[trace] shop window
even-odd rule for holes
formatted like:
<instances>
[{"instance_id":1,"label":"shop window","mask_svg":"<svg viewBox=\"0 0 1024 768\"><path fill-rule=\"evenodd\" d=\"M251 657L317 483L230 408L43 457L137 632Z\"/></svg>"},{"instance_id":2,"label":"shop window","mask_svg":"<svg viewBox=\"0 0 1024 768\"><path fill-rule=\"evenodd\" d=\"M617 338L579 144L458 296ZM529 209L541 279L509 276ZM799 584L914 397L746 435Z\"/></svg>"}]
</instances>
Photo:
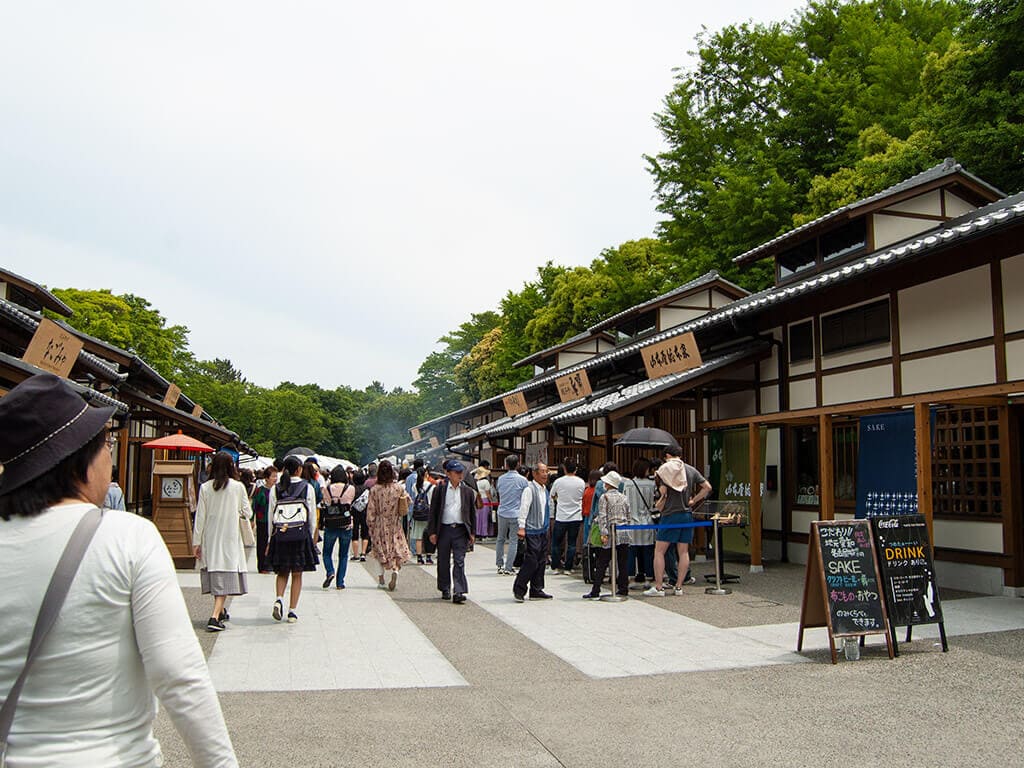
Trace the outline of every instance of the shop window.
<instances>
[{"instance_id":1,"label":"shop window","mask_svg":"<svg viewBox=\"0 0 1024 768\"><path fill-rule=\"evenodd\" d=\"M866 248L867 240L866 219L859 219L821 236L821 249L823 261L827 261L851 255Z\"/></svg>"},{"instance_id":2,"label":"shop window","mask_svg":"<svg viewBox=\"0 0 1024 768\"><path fill-rule=\"evenodd\" d=\"M813 325L811 319L789 327L789 359L791 363L812 360L814 356L813 337Z\"/></svg>"},{"instance_id":3,"label":"shop window","mask_svg":"<svg viewBox=\"0 0 1024 768\"><path fill-rule=\"evenodd\" d=\"M856 501L857 458L859 442L858 427L856 423L833 425L833 452L834 494L835 502L840 505L853 505Z\"/></svg>"},{"instance_id":4,"label":"shop window","mask_svg":"<svg viewBox=\"0 0 1024 768\"><path fill-rule=\"evenodd\" d=\"M820 483L818 433L817 427L811 426L803 426L794 429L795 464L796 476L794 501L796 505L805 506L816 506L820 505L819 487Z\"/></svg>"},{"instance_id":5,"label":"shop window","mask_svg":"<svg viewBox=\"0 0 1024 768\"><path fill-rule=\"evenodd\" d=\"M829 354L890 341L889 303L887 298L880 301L821 317L821 342L822 354Z\"/></svg>"},{"instance_id":6,"label":"shop window","mask_svg":"<svg viewBox=\"0 0 1024 768\"><path fill-rule=\"evenodd\" d=\"M805 271L815 266L817 255L817 245L814 239L807 242L802 243L780 254L777 259L780 280L784 280L794 275Z\"/></svg>"},{"instance_id":7,"label":"shop window","mask_svg":"<svg viewBox=\"0 0 1024 768\"><path fill-rule=\"evenodd\" d=\"M933 455L933 511L935 515L960 518L981 518L998 519L1002 517L1002 485L999 436L1000 430L1000 409L995 407L966 407L936 410Z\"/></svg>"}]
</instances>

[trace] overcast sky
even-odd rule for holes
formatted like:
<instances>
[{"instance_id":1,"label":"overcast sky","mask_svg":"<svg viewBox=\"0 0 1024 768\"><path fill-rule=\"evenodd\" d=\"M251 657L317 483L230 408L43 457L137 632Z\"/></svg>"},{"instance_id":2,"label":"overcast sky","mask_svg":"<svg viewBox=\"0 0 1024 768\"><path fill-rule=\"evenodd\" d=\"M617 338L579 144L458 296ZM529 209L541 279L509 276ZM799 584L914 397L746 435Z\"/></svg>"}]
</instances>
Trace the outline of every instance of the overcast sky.
<instances>
[{"instance_id":1,"label":"overcast sky","mask_svg":"<svg viewBox=\"0 0 1024 768\"><path fill-rule=\"evenodd\" d=\"M4 2L0 15L0 265L48 287L106 288L145 296L171 322L188 325L192 350L201 358L228 357L252 382L271 387L284 380L361 388L376 379L388 387L409 386L437 338L520 287L548 260L565 265L587 264L607 247L652 234L658 219L643 156L662 147L652 119L673 84L673 68L690 66L696 32L746 20L785 20L804 4L791 0L504 2L438 0L388 3L136 2L47 3Z\"/></svg>"}]
</instances>

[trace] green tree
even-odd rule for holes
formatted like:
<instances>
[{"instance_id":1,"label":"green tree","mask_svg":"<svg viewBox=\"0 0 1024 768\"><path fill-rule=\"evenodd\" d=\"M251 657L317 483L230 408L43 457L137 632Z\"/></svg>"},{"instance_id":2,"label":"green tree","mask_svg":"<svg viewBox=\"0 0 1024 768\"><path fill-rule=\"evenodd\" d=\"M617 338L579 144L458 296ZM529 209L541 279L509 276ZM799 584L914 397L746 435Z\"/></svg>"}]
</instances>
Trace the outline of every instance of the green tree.
<instances>
[{"instance_id":1,"label":"green tree","mask_svg":"<svg viewBox=\"0 0 1024 768\"><path fill-rule=\"evenodd\" d=\"M440 338L438 342L445 345L442 350L432 352L418 370L419 375L414 383L423 399L428 416L439 415L456 410L468 396L460 390L455 373L456 366L488 332L499 325L501 317L493 311L472 314L470 320L463 323L453 331Z\"/></svg>"}]
</instances>

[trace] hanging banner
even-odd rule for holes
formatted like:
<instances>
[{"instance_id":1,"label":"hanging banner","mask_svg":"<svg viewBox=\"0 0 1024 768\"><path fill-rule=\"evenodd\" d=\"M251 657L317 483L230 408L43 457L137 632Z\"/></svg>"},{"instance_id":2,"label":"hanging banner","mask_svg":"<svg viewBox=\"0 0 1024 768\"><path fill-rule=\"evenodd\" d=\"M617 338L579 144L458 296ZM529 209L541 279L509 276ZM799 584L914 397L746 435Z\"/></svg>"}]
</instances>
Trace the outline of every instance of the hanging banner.
<instances>
[{"instance_id":1,"label":"hanging banner","mask_svg":"<svg viewBox=\"0 0 1024 768\"><path fill-rule=\"evenodd\" d=\"M749 502L751 497L751 484L749 454L749 431L745 429L713 430L709 444L711 451L711 481L717 500ZM745 527L726 527L721 530L723 551L750 554L749 530ZM765 495L764 470L764 457L766 452L767 430L759 429L760 453L762 460L762 474L759 479L762 500Z\"/></svg>"},{"instance_id":2,"label":"hanging banner","mask_svg":"<svg viewBox=\"0 0 1024 768\"><path fill-rule=\"evenodd\" d=\"M653 380L669 374L677 373L701 366L703 363L698 346L692 333L686 333L640 349L649 380Z\"/></svg>"},{"instance_id":3,"label":"hanging banner","mask_svg":"<svg viewBox=\"0 0 1024 768\"><path fill-rule=\"evenodd\" d=\"M175 384L171 383L168 388L163 399L163 404L171 408L176 408L178 399L181 393L181 389Z\"/></svg>"},{"instance_id":4,"label":"hanging banner","mask_svg":"<svg viewBox=\"0 0 1024 768\"><path fill-rule=\"evenodd\" d=\"M526 467L534 467L539 463L548 464L548 443L541 443L527 444L525 451Z\"/></svg>"},{"instance_id":5,"label":"hanging banner","mask_svg":"<svg viewBox=\"0 0 1024 768\"><path fill-rule=\"evenodd\" d=\"M516 392L503 398L503 403L506 414L511 418L528 411L528 406L525 397L522 392Z\"/></svg>"},{"instance_id":6,"label":"hanging banner","mask_svg":"<svg viewBox=\"0 0 1024 768\"><path fill-rule=\"evenodd\" d=\"M858 448L856 518L909 514L917 514L917 493L914 413L910 410L862 417L859 421L859 443Z\"/></svg>"},{"instance_id":7,"label":"hanging banner","mask_svg":"<svg viewBox=\"0 0 1024 768\"><path fill-rule=\"evenodd\" d=\"M592 389L590 384L588 375L585 369L582 369L573 373L557 378L555 382L561 402L570 402L592 394Z\"/></svg>"},{"instance_id":8,"label":"hanging banner","mask_svg":"<svg viewBox=\"0 0 1024 768\"><path fill-rule=\"evenodd\" d=\"M48 318L42 318L22 358L25 362L65 379L71 371L83 346L83 341Z\"/></svg>"}]
</instances>

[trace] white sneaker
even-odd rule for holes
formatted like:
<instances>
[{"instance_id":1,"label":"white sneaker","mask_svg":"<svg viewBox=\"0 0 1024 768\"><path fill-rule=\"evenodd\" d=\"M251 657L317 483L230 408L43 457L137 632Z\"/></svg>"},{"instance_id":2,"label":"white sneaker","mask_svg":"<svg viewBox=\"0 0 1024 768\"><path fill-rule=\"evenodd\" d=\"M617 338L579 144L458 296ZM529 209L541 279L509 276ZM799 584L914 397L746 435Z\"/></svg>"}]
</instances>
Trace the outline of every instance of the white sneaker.
<instances>
[{"instance_id":1,"label":"white sneaker","mask_svg":"<svg viewBox=\"0 0 1024 768\"><path fill-rule=\"evenodd\" d=\"M675 596L681 596L685 593L682 587L678 586L674 588L673 592Z\"/></svg>"},{"instance_id":2,"label":"white sneaker","mask_svg":"<svg viewBox=\"0 0 1024 768\"><path fill-rule=\"evenodd\" d=\"M655 586L651 586L650 588L646 589L643 593L644 596L657 597L665 597L665 589L659 589Z\"/></svg>"}]
</instances>

